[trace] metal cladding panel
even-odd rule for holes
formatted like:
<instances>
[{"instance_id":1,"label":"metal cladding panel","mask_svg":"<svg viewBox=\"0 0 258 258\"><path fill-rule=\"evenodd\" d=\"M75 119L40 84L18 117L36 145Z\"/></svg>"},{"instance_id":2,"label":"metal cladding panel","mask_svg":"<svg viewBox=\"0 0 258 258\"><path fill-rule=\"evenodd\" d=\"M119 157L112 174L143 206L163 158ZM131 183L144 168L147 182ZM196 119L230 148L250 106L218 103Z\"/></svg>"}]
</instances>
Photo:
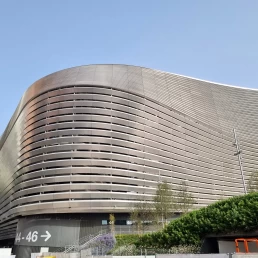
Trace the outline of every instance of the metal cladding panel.
<instances>
[{"instance_id":1,"label":"metal cladding panel","mask_svg":"<svg viewBox=\"0 0 258 258\"><path fill-rule=\"evenodd\" d=\"M67 245L73 243L75 239L79 239L80 227L80 220L52 220L32 219L28 220L24 219L20 219L18 223L16 236L15 245L30 246L39 246L58 247Z\"/></svg>"},{"instance_id":2,"label":"metal cladding panel","mask_svg":"<svg viewBox=\"0 0 258 258\"><path fill-rule=\"evenodd\" d=\"M174 187L183 180L187 181L190 191L197 200L196 207L203 207L219 199L242 194L244 189L235 148L232 144L234 140L232 129L236 128L239 143L242 149L242 159L246 182L251 172L258 168L257 149L258 91L226 86L144 68L124 65L91 65L67 69L47 76L34 83L24 94L0 141L0 232L0 240L14 235L17 217L35 214L62 213L128 212L133 204L143 198L152 199L158 182L166 180Z\"/></svg>"},{"instance_id":3,"label":"metal cladding panel","mask_svg":"<svg viewBox=\"0 0 258 258\"><path fill-rule=\"evenodd\" d=\"M234 253L232 254L232 258L242 258L246 257L251 258L257 258L258 256L257 252L256 254L257 248L256 246L255 249L255 250L252 254L252 251L249 253L248 254L244 253Z\"/></svg>"}]
</instances>

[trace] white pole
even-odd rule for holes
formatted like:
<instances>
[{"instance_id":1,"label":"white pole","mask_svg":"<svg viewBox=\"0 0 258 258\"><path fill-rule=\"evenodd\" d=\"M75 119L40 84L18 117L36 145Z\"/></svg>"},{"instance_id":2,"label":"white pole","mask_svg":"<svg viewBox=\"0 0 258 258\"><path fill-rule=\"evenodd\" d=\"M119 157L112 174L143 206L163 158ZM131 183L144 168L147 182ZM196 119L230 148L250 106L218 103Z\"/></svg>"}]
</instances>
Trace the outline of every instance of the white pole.
<instances>
[{"instance_id":1,"label":"white pole","mask_svg":"<svg viewBox=\"0 0 258 258\"><path fill-rule=\"evenodd\" d=\"M238 144L236 132L235 128L233 128L234 135L236 148L237 148L237 154L240 168L242 179L244 190L245 195L247 192L245 181L243 168L242 163L241 151Z\"/></svg>"}]
</instances>

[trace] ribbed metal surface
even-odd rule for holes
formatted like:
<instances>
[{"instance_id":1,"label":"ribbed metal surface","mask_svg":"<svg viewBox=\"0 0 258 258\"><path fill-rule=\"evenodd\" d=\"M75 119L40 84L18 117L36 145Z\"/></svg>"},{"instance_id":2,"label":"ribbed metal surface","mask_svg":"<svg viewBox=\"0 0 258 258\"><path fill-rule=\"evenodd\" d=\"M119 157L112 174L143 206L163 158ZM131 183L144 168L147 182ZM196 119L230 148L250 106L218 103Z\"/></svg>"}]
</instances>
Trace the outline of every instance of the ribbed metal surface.
<instances>
[{"instance_id":1,"label":"ribbed metal surface","mask_svg":"<svg viewBox=\"0 0 258 258\"><path fill-rule=\"evenodd\" d=\"M127 212L134 202L143 198L152 199L158 182L166 180L175 186L182 180L186 180L197 201L196 207L204 206L221 198L244 193L237 157L233 154L237 151L233 145L234 138L232 131L235 127L243 150L243 163L246 180L251 172L257 168L258 101L258 91L224 86L176 75L144 68L120 65L92 65L73 68L58 72L45 77L33 84L24 95L1 139L0 166L0 240L15 233L15 218L20 215L56 213L99 212Z\"/></svg>"}]
</instances>

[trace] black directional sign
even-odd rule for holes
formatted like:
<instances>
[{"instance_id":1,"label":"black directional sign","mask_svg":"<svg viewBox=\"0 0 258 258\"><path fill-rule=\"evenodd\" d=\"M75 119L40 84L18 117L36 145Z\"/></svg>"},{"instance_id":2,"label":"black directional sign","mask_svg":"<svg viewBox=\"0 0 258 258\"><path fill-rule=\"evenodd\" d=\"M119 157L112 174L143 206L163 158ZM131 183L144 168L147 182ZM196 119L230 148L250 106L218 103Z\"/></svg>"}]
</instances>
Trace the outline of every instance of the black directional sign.
<instances>
[{"instance_id":1,"label":"black directional sign","mask_svg":"<svg viewBox=\"0 0 258 258\"><path fill-rule=\"evenodd\" d=\"M16 245L37 246L43 246L48 247L52 246L57 247L61 247L67 245L71 245L75 243L79 238L80 221L74 220L62 220L40 219L41 220L33 219L20 219L18 223L15 242Z\"/></svg>"}]
</instances>

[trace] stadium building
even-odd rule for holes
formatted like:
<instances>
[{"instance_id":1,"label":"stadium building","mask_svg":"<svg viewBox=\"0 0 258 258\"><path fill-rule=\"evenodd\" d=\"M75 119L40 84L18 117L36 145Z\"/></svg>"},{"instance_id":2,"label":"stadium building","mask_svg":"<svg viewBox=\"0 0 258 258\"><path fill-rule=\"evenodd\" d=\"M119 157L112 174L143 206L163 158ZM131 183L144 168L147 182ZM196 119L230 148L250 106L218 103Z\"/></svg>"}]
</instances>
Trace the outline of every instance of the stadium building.
<instances>
[{"instance_id":1,"label":"stadium building","mask_svg":"<svg viewBox=\"0 0 258 258\"><path fill-rule=\"evenodd\" d=\"M115 214L117 226L124 230L130 222L127 216L134 202L144 199L152 201L158 182L166 181L175 186L185 179L196 201L196 207L202 207L222 198L244 194L250 174L258 168L257 149L258 123L258 91L214 83L160 71L140 67L123 65L90 65L67 69L47 76L37 81L26 91L1 138L0 146L0 246L15 242L15 248L26 257L26 253L38 251L42 247L48 247L54 250L73 243L74 239L80 239L107 226L110 212Z\"/></svg>"}]
</instances>

